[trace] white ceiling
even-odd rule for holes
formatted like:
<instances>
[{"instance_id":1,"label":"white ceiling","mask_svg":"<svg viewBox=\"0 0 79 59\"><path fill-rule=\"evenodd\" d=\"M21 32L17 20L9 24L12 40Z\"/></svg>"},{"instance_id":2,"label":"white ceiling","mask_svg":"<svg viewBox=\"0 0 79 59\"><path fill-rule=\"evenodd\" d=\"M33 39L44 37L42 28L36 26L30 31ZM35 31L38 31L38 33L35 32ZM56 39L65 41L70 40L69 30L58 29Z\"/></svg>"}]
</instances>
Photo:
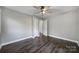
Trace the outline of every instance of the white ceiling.
<instances>
[{"instance_id":1,"label":"white ceiling","mask_svg":"<svg viewBox=\"0 0 79 59\"><path fill-rule=\"evenodd\" d=\"M38 11L40 11L36 9L32 6L5 6L5 7L16 11L30 15L35 15L41 17L41 16ZM65 12L73 10L77 8L76 6L72 7L73 6L52 6L50 7L50 11L53 11L51 12L47 13L51 15L52 14ZM47 17L47 16L46 15L46 17Z\"/></svg>"}]
</instances>

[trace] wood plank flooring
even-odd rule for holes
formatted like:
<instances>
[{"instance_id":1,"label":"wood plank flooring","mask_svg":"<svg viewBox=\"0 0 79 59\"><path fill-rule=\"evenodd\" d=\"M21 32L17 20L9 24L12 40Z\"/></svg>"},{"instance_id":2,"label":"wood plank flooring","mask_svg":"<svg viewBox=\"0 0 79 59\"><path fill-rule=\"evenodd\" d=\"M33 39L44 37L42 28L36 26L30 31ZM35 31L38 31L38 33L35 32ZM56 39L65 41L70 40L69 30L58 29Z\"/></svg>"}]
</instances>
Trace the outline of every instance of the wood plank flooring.
<instances>
[{"instance_id":1,"label":"wood plank flooring","mask_svg":"<svg viewBox=\"0 0 79 59\"><path fill-rule=\"evenodd\" d=\"M1 53L78 53L79 52L79 48L77 44L73 42L68 41L55 38L47 36L42 36L42 38L40 37L38 37L26 39L22 41L17 42L3 46L0 52Z\"/></svg>"}]
</instances>

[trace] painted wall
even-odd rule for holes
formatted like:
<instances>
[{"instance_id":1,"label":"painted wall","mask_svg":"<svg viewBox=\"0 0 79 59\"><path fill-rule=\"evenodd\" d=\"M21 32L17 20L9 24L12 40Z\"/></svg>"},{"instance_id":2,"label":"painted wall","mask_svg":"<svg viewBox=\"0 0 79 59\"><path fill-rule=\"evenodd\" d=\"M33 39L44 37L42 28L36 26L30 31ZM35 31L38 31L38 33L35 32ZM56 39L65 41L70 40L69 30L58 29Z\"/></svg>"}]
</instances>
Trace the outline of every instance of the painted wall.
<instances>
[{"instance_id":1,"label":"painted wall","mask_svg":"<svg viewBox=\"0 0 79 59\"><path fill-rule=\"evenodd\" d=\"M0 45L1 43L1 7L0 9Z\"/></svg>"},{"instance_id":2,"label":"painted wall","mask_svg":"<svg viewBox=\"0 0 79 59\"><path fill-rule=\"evenodd\" d=\"M29 16L15 11L4 8L3 7L2 14L2 23L1 27L2 31L2 43L5 43L16 40L23 38L25 38L31 36L32 36L32 16Z\"/></svg>"},{"instance_id":3,"label":"painted wall","mask_svg":"<svg viewBox=\"0 0 79 59\"><path fill-rule=\"evenodd\" d=\"M77 29L77 33L76 31L77 35L76 34L77 38L77 39L79 43L79 6L76 11L76 16L77 16L76 20L77 19L76 23Z\"/></svg>"},{"instance_id":4,"label":"painted wall","mask_svg":"<svg viewBox=\"0 0 79 59\"><path fill-rule=\"evenodd\" d=\"M44 35L48 36L47 35L48 31L47 33L48 28L47 27L48 23L47 25L48 20L46 18L43 22L43 31Z\"/></svg>"},{"instance_id":5,"label":"painted wall","mask_svg":"<svg viewBox=\"0 0 79 59\"><path fill-rule=\"evenodd\" d=\"M76 29L77 31L76 23L77 19L76 21L76 11L70 11L68 12L63 13L52 15L50 16L48 20L49 20L49 35L56 36L58 37L65 38L73 40L77 40L77 36L75 35L77 34Z\"/></svg>"},{"instance_id":6,"label":"painted wall","mask_svg":"<svg viewBox=\"0 0 79 59\"><path fill-rule=\"evenodd\" d=\"M33 17L32 23L32 27L33 31L32 30L33 33L31 34L35 37L36 36L38 36L39 29L38 31L39 27L38 29L38 21L41 19L38 20L37 18Z\"/></svg>"}]
</instances>

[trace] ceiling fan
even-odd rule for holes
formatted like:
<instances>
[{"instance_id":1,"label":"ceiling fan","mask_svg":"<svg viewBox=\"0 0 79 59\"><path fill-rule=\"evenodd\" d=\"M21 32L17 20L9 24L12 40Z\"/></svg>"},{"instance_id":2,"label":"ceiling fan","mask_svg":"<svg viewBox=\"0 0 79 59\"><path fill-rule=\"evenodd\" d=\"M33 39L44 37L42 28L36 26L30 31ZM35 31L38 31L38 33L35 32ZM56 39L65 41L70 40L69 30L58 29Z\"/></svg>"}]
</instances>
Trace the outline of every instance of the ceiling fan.
<instances>
[{"instance_id":1,"label":"ceiling fan","mask_svg":"<svg viewBox=\"0 0 79 59\"><path fill-rule=\"evenodd\" d=\"M49 6L34 6L37 10L38 8L38 13L45 14L46 14Z\"/></svg>"},{"instance_id":2,"label":"ceiling fan","mask_svg":"<svg viewBox=\"0 0 79 59\"><path fill-rule=\"evenodd\" d=\"M35 14L45 14L49 13L49 6L34 6L35 9L37 9L37 13L36 11Z\"/></svg>"},{"instance_id":3,"label":"ceiling fan","mask_svg":"<svg viewBox=\"0 0 79 59\"><path fill-rule=\"evenodd\" d=\"M60 9L57 9L56 6L32 6L36 9L35 14L42 14L42 13L46 15L47 14L51 14L55 12L59 12L63 10Z\"/></svg>"},{"instance_id":4,"label":"ceiling fan","mask_svg":"<svg viewBox=\"0 0 79 59\"><path fill-rule=\"evenodd\" d=\"M52 14L57 13L63 11L59 9L54 8L57 6L33 6L35 9L34 14L37 16L43 17L46 18L46 17L51 15Z\"/></svg>"}]
</instances>

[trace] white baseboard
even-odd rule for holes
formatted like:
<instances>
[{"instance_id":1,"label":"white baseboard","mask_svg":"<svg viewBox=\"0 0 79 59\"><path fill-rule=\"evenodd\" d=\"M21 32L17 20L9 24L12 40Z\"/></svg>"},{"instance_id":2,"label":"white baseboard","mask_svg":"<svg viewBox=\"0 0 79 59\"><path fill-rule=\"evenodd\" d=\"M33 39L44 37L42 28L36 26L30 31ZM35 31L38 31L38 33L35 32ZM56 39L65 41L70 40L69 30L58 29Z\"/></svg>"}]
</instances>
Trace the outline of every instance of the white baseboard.
<instances>
[{"instance_id":1,"label":"white baseboard","mask_svg":"<svg viewBox=\"0 0 79 59\"><path fill-rule=\"evenodd\" d=\"M17 42L30 38L34 37L32 36L27 37L16 40L5 43L2 43L0 46L1 47L5 45L10 44L16 42Z\"/></svg>"},{"instance_id":2,"label":"white baseboard","mask_svg":"<svg viewBox=\"0 0 79 59\"><path fill-rule=\"evenodd\" d=\"M2 43L0 46L0 50L2 47L3 46L9 44L16 42L20 42L18 41L24 40L30 38L34 38L35 36L34 37L32 36L28 37L27 37L16 40L5 43ZM77 43L79 47L79 42L78 41L69 39L56 36L53 35L49 35L49 36L57 38L64 40L71 41Z\"/></svg>"},{"instance_id":3,"label":"white baseboard","mask_svg":"<svg viewBox=\"0 0 79 59\"><path fill-rule=\"evenodd\" d=\"M57 38L64 40L65 40L77 43L79 47L79 42L78 41L69 39L56 36L52 35L49 35L49 36Z\"/></svg>"}]
</instances>

